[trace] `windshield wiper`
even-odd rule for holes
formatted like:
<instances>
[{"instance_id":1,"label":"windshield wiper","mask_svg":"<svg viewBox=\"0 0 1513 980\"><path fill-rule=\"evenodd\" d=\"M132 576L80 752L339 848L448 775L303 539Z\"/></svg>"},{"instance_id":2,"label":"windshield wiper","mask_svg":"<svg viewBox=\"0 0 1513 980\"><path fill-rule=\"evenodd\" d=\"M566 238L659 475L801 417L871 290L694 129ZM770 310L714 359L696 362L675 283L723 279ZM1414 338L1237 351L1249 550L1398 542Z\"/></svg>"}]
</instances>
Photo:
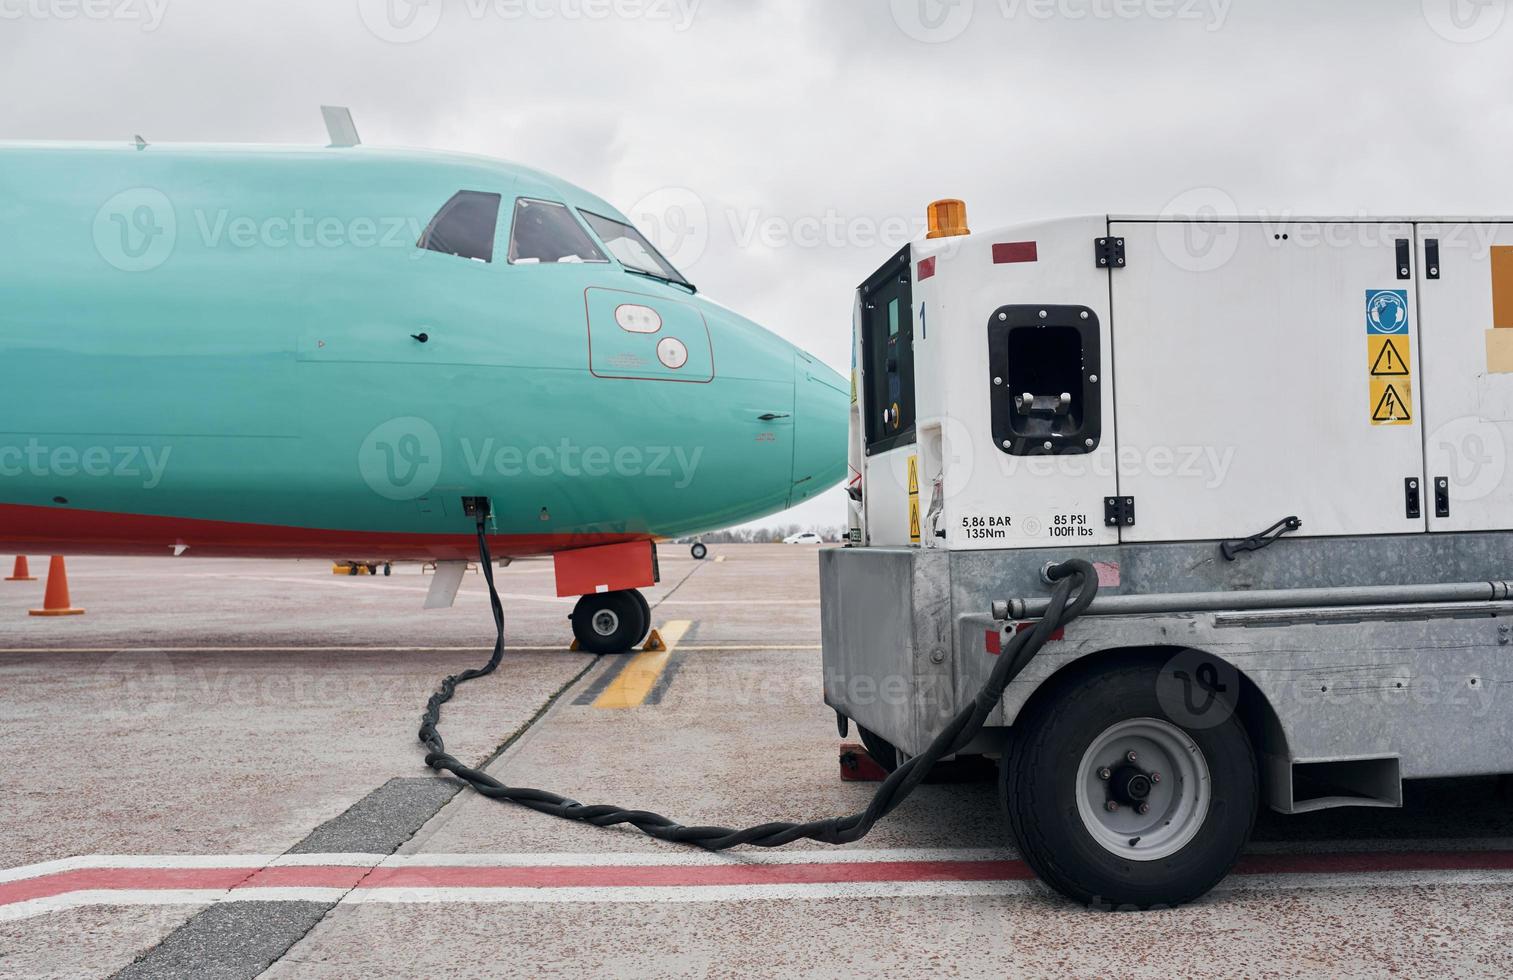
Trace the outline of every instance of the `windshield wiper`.
<instances>
[{"instance_id":1,"label":"windshield wiper","mask_svg":"<svg viewBox=\"0 0 1513 980\"><path fill-rule=\"evenodd\" d=\"M624 271L631 274L641 276L671 285L685 288L692 294L697 294L697 288L686 280L676 279L656 273L630 267L624 266Z\"/></svg>"}]
</instances>

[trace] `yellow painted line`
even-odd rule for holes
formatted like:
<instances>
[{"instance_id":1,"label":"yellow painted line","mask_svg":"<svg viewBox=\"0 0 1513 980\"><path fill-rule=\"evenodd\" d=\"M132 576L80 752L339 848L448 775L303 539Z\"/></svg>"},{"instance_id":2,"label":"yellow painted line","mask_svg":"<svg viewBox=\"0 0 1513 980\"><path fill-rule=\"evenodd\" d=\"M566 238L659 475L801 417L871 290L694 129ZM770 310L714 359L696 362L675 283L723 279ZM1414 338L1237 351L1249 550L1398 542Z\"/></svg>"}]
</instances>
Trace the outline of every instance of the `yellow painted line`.
<instances>
[{"instance_id":1,"label":"yellow painted line","mask_svg":"<svg viewBox=\"0 0 1513 980\"><path fill-rule=\"evenodd\" d=\"M659 680L678 641L692 625L691 620L674 620L659 629L666 649L658 651L647 651L638 653L593 703L594 708L619 709L639 707Z\"/></svg>"},{"instance_id":2,"label":"yellow painted line","mask_svg":"<svg viewBox=\"0 0 1513 980\"><path fill-rule=\"evenodd\" d=\"M722 563L726 561L726 556L722 555L715 557L714 561L717 563Z\"/></svg>"}]
</instances>

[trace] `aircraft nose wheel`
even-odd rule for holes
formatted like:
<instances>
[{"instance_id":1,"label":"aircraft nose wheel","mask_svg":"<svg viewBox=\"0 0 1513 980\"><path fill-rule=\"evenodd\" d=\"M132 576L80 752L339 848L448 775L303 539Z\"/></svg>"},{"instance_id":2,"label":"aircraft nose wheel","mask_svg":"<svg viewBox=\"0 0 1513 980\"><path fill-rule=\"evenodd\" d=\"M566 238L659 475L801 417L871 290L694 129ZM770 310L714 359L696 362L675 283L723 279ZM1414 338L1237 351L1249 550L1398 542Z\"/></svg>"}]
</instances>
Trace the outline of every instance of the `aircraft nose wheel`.
<instances>
[{"instance_id":1,"label":"aircraft nose wheel","mask_svg":"<svg viewBox=\"0 0 1513 980\"><path fill-rule=\"evenodd\" d=\"M650 607L636 590L584 595L577 604L571 617L572 627L580 649L593 654L619 654L628 652L648 634L650 626Z\"/></svg>"}]
</instances>

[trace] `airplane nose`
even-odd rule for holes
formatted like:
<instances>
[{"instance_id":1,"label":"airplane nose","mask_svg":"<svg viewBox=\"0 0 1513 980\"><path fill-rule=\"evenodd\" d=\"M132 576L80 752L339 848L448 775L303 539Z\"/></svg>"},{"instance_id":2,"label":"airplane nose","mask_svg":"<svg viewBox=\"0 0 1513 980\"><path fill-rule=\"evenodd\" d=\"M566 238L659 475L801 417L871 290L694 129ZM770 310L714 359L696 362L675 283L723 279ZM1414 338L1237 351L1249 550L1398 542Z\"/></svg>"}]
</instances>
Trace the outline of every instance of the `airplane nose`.
<instances>
[{"instance_id":1,"label":"airplane nose","mask_svg":"<svg viewBox=\"0 0 1513 980\"><path fill-rule=\"evenodd\" d=\"M798 351L795 357L793 489L788 505L793 506L828 489L844 478L848 459L847 446L849 419L849 386L843 377L822 363Z\"/></svg>"}]
</instances>

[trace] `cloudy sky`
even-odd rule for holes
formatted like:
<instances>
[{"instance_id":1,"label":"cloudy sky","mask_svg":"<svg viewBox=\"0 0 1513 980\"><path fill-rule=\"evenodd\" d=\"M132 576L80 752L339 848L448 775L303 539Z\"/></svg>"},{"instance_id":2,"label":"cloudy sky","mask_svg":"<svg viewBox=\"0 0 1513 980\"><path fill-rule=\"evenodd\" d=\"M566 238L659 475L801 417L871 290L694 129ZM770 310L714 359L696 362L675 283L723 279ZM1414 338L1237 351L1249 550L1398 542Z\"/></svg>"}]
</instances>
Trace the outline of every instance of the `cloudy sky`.
<instances>
[{"instance_id":1,"label":"cloudy sky","mask_svg":"<svg viewBox=\"0 0 1513 980\"><path fill-rule=\"evenodd\" d=\"M551 171L607 197L642 223L704 291L847 371L852 289L922 227L925 204L940 196L965 198L975 231L1040 217L1092 213L1158 213L1195 196L1265 215L1513 214L1513 0L418 0L0 0L0 80L7 95L0 138L125 139L138 132L154 141L326 142L318 104L350 105L365 142L465 150L507 158ZM837 491L782 519L841 525L845 512Z\"/></svg>"}]
</instances>

